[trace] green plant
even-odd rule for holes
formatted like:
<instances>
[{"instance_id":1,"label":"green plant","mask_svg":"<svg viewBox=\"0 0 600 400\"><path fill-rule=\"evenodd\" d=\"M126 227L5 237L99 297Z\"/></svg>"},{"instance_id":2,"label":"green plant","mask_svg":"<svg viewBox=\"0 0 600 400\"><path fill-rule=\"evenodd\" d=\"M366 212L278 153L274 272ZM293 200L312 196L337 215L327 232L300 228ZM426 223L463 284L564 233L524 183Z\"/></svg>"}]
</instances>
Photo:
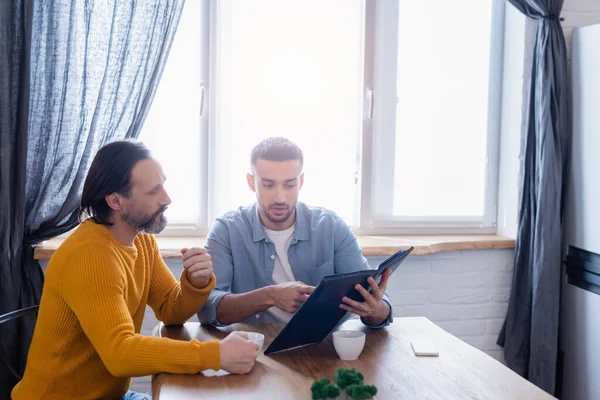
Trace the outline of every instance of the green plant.
<instances>
[{"instance_id":1,"label":"green plant","mask_svg":"<svg viewBox=\"0 0 600 400\"><path fill-rule=\"evenodd\" d=\"M377 392L377 388L373 385L366 385L362 384L357 384L351 385L346 388L346 393L351 399L356 400L364 400L372 398Z\"/></svg>"},{"instance_id":2,"label":"green plant","mask_svg":"<svg viewBox=\"0 0 600 400\"><path fill-rule=\"evenodd\" d=\"M312 399L324 399L335 398L340 395L341 390L345 390L346 396L353 400L366 400L372 398L377 392L377 388L373 385L365 385L363 382L365 377L354 369L347 369L339 368L336 372L333 378L335 385L330 382L328 378L322 378L311 385Z\"/></svg>"},{"instance_id":3,"label":"green plant","mask_svg":"<svg viewBox=\"0 0 600 400\"><path fill-rule=\"evenodd\" d=\"M336 372L334 377L334 381L339 388L343 390L352 385L357 384L361 384L364 379L363 375L359 372L357 372L354 368L349 370L340 368Z\"/></svg>"},{"instance_id":4,"label":"green plant","mask_svg":"<svg viewBox=\"0 0 600 400\"><path fill-rule=\"evenodd\" d=\"M323 378L314 382L311 387L312 398L313 400L326 399L333 399L340 395L340 390L336 386L332 385L328 378Z\"/></svg>"}]
</instances>

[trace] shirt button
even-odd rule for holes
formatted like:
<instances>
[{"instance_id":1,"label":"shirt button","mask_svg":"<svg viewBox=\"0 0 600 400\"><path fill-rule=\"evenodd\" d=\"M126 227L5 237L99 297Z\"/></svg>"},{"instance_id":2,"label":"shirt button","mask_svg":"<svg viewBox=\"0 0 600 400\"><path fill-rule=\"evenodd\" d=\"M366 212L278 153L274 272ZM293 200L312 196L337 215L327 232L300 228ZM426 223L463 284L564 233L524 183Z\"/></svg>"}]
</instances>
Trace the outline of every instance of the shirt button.
<instances>
[{"instance_id":1,"label":"shirt button","mask_svg":"<svg viewBox=\"0 0 600 400\"><path fill-rule=\"evenodd\" d=\"M259 319L260 317L260 315L258 314L254 316L256 317L254 318Z\"/></svg>"},{"instance_id":2,"label":"shirt button","mask_svg":"<svg viewBox=\"0 0 600 400\"><path fill-rule=\"evenodd\" d=\"M271 255L270 259L271 258L273 261L275 259L275 255Z\"/></svg>"}]
</instances>

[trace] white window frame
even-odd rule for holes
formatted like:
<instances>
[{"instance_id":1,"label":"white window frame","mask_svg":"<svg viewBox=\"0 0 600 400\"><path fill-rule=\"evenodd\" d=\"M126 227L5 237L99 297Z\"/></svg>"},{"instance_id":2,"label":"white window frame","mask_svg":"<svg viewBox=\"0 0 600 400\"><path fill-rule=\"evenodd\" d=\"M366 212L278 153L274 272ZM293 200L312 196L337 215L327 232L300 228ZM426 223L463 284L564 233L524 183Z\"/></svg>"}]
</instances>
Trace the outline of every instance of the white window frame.
<instances>
[{"instance_id":1,"label":"white window frame","mask_svg":"<svg viewBox=\"0 0 600 400\"><path fill-rule=\"evenodd\" d=\"M440 216L412 218L392 216L394 169L396 89L398 21L388 16L398 14L398 0L367 0L365 43L365 102L362 143L363 155L359 180L361 189L359 226L353 230L358 234L443 234L496 233L499 159L499 146L502 93L502 76L505 0L493 0L493 19L492 23L488 107L485 198L483 218L469 216L445 217ZM376 171L373 165L373 159L379 163ZM374 212L384 209L382 213ZM383 205L381 199L386 199Z\"/></svg>"},{"instance_id":2,"label":"white window frame","mask_svg":"<svg viewBox=\"0 0 600 400\"><path fill-rule=\"evenodd\" d=\"M209 48L208 57L206 61L208 76L203 76L203 81L209 82L204 96L208 105L208 118L206 122L203 116L202 128L206 133L203 137L206 153L202 155L207 162L202 161L207 173L206 186L201 188L203 196L206 196L207 209L203 210L206 223L205 228L197 230L203 235L207 233L215 219L222 216L216 212L216 205L219 201L216 190L209 189L223 183L217 181L215 157L219 154L216 147L222 144L217 136L219 131L217 113L217 107L218 101L217 96L218 90L216 77L218 73L217 67L220 63L218 59L219 36L220 10L220 0L203 0L203 12L209 19L202 19L207 29L208 40L202 43ZM355 203L355 213L349 222L353 231L358 228L359 220L360 185L359 180L360 173L361 143L361 132L356 139L359 143L357 147L356 178L356 187L354 199L348 200ZM364 59L366 55L364 43L361 50ZM374 0L363 0L366 9L369 3ZM361 120L361 115L356 115L357 122ZM364 32L366 21L363 21L362 27ZM300 194L300 201L302 201L302 194ZM251 155L248 154L248 162ZM317 206L319 204L311 204Z\"/></svg>"},{"instance_id":3,"label":"white window frame","mask_svg":"<svg viewBox=\"0 0 600 400\"><path fill-rule=\"evenodd\" d=\"M352 221L353 233L362 235L375 234L496 234L499 157L499 145L502 91L502 76L505 0L493 0L492 46L488 98L488 119L484 218L464 217L394 218L390 211L388 215L374 213L377 208L372 194L376 185L387 189L386 197L392 198L394 177L395 122L398 21L388 15L398 15L398 0L365 0L364 43L364 90L362 123L362 134L358 136L359 146L356 176L356 198L351 200L357 204L355 216ZM201 148L199 154L201 159L200 184L202 203L199 222L186 224L169 224L160 236L205 236L212 223L219 215L215 215L216 191L209 189L220 183L215 180L215 159L217 143L216 83L218 46L219 0L200 0L202 13L199 30L202 37L202 67L200 72L202 77L202 101L199 113L201 120ZM374 159L386 163L376 171L387 171L387 175L375 174Z\"/></svg>"},{"instance_id":4,"label":"white window frame","mask_svg":"<svg viewBox=\"0 0 600 400\"><path fill-rule=\"evenodd\" d=\"M201 237L206 235L212 223L209 212L211 199L209 195L211 193L210 186L211 145L210 134L214 111L214 102L211 95L211 83L215 68L215 63L213 59L215 31L216 27L215 14L215 0L196 0L201 3L200 7L201 13L199 31L201 38L201 46L199 50L201 55L201 84L198 89L201 93L201 101L198 113L200 120L200 147L198 155L200 159L200 191L201 201L198 206L200 210L198 221L182 224L175 224L169 223L165 229L156 236L174 237L191 236Z\"/></svg>"}]
</instances>

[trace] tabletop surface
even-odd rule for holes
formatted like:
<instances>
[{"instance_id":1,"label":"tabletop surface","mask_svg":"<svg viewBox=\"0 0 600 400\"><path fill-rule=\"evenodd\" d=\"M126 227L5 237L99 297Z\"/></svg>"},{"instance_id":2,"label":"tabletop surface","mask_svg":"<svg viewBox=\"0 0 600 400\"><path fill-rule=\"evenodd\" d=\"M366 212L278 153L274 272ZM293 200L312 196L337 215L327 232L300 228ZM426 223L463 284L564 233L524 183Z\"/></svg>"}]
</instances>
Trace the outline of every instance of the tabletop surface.
<instances>
[{"instance_id":1,"label":"tabletop surface","mask_svg":"<svg viewBox=\"0 0 600 400\"><path fill-rule=\"evenodd\" d=\"M334 350L331 334L323 342L267 356L260 354L252 371L246 375L231 375L224 371L209 370L197 375L181 375L159 374L152 377L153 400L222 399L311 399L310 388L313 382L323 377L333 380L333 376L338 368L355 368L364 375L366 384L374 385L379 389L375 399L441 399L445 400L490 399L555 399L493 358L456 338L427 319L422 318L396 318L392 324L381 330L368 329L358 320L347 321L339 328L366 331L366 344L357 361L341 361ZM259 332L265 335L264 351L282 328L284 324L267 324L261 325L237 324L224 328L204 326L197 323L187 323L182 326L166 327L160 324L155 328L154 335L181 340L197 339L201 341L223 339L231 330L239 330ZM419 339L430 339L439 349L439 357L418 357L414 355L410 342Z\"/></svg>"}]
</instances>

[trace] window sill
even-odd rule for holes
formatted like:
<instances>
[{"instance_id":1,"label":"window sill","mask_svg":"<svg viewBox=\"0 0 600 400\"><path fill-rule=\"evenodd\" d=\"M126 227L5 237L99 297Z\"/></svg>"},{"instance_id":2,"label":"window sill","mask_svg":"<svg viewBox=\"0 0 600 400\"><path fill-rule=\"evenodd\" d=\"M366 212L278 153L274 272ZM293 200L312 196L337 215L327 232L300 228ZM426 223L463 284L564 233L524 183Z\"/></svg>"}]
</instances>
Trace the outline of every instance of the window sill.
<instances>
[{"instance_id":1,"label":"window sill","mask_svg":"<svg viewBox=\"0 0 600 400\"><path fill-rule=\"evenodd\" d=\"M399 249L414 246L413 255L426 255L443 252L467 250L504 249L513 249L516 240L497 235L388 235L386 236L357 236L359 244L363 250L363 255L369 257L379 256L384 257L391 255ZM180 258L180 248L195 246L203 246L205 237L157 237L158 242L163 258ZM39 260L44 259L49 259L57 248L67 238L55 238L44 242L35 248L34 258Z\"/></svg>"}]
</instances>

